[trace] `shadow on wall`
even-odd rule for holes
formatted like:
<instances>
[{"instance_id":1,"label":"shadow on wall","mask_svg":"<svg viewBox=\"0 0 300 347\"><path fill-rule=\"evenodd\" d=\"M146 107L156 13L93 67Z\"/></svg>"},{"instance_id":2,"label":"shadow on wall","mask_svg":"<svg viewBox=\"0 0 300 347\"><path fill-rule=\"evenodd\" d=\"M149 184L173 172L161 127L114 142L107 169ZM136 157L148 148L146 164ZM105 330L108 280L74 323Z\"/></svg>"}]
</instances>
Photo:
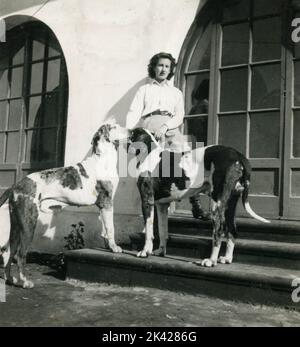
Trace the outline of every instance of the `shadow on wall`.
<instances>
[{"instance_id":1,"label":"shadow on wall","mask_svg":"<svg viewBox=\"0 0 300 347\"><path fill-rule=\"evenodd\" d=\"M118 124L122 126L126 126L126 116L129 110L129 108L131 104L136 93L140 86L144 85L148 81L147 77L138 82L131 88L129 90L108 112L106 116L105 120L112 116L114 116Z\"/></svg>"},{"instance_id":2,"label":"shadow on wall","mask_svg":"<svg viewBox=\"0 0 300 347\"><path fill-rule=\"evenodd\" d=\"M83 222L85 231L83 236L86 247L104 247L104 240L101 236L102 224L99 218L99 213L97 207L92 207L88 210L83 208L76 209L69 207L62 209L53 209L53 213L48 213L40 212L35 231L33 241L30 246L30 249L47 253L56 253L65 251L64 247L66 243L65 237L69 235L72 229L72 224L78 224L79 222ZM9 238L10 228L10 218L7 204L0 209L1 230L0 231L0 245L2 246L6 244ZM124 238L122 234L123 229L118 226L118 240L120 243L120 239Z\"/></svg>"},{"instance_id":3,"label":"shadow on wall","mask_svg":"<svg viewBox=\"0 0 300 347\"><path fill-rule=\"evenodd\" d=\"M77 212L74 209L66 207L63 211L58 210L57 212L47 214L45 213L40 213L40 217L37 225L32 246L33 249L48 253L54 253L67 250L63 247L68 243L65 239L70 233L72 229L72 225L76 225L81 221L84 225L84 231L83 235L85 247L105 247L104 240L101 236L102 224L99 218L99 213L96 212L96 208L91 208L89 212L85 212L79 207Z\"/></svg>"},{"instance_id":4,"label":"shadow on wall","mask_svg":"<svg viewBox=\"0 0 300 347\"><path fill-rule=\"evenodd\" d=\"M110 117L114 117L119 125L125 127L126 125L126 116L129 110L129 108L131 104L136 93L140 86L144 85L148 81L148 77L145 77L134 85L133 87L129 89L127 93L107 112L106 116L101 124L99 124L97 129L101 127L101 125L105 123ZM92 148L91 146L83 159L84 160L86 160L92 153ZM92 136L94 135L93 133Z\"/></svg>"},{"instance_id":5,"label":"shadow on wall","mask_svg":"<svg viewBox=\"0 0 300 347\"><path fill-rule=\"evenodd\" d=\"M137 215L141 214L140 199L139 193L136 184L136 179L133 177L127 177L120 177L120 181L116 192L114 200L115 214L124 215ZM129 110L129 108L136 93L140 86L144 85L148 81L148 77L145 77L128 90L127 93L122 96L112 107L107 113L105 118L102 123L97 126L100 128L102 124L105 124L106 120L113 116L114 116L118 124L122 126L126 126L126 116ZM82 160L86 160L92 153L92 147L90 147L85 156ZM134 157L130 154L127 158L127 168L129 163ZM128 203L128 194L130 194L130 203ZM78 161L81 161L81 158L78 158Z\"/></svg>"},{"instance_id":6,"label":"shadow on wall","mask_svg":"<svg viewBox=\"0 0 300 347\"><path fill-rule=\"evenodd\" d=\"M58 209L55 213L47 213L40 212L33 240L30 246L30 250L52 254L66 251L64 247L68 242L64 239L73 231L72 224L77 225L81 221L84 225L84 232L82 235L84 239L84 246L87 248L93 248L98 247L105 248L105 241L101 235L102 227L102 223L99 217L99 210L95 207L83 208L66 207L62 211ZM116 244L123 245L131 245L130 236L143 229L143 223L142 218L138 218L126 215L114 215L115 235ZM0 233L0 245L5 245L9 239L10 225L10 220L8 206L5 206L0 209L1 228Z\"/></svg>"},{"instance_id":7,"label":"shadow on wall","mask_svg":"<svg viewBox=\"0 0 300 347\"><path fill-rule=\"evenodd\" d=\"M63 247L66 242L64 238L70 233L72 224L76 224L80 221L84 222L85 228L84 238L86 247L104 247L104 241L101 236L102 224L99 218L99 213L96 206L77 208L69 207L64 208L62 212L50 213L40 213L32 245L32 249L48 253L56 253L64 250ZM123 177L120 181L114 200L115 212L114 219L116 239L117 243L122 244L126 244L130 243L130 237L133 233L138 232L143 229L143 220L136 215L141 214L140 201L140 197L136 186L136 182L135 178ZM147 77L138 82L111 108L107 114L106 119L113 115L116 117L116 121L124 127L126 123L126 116L132 101L139 87L147 82ZM4 239L8 238L9 232L9 218L8 207L0 209L0 220L6 222L4 233L2 228L0 236ZM91 147L85 156L91 155ZM130 200L127 198L130 192ZM81 161L80 157L77 161Z\"/></svg>"},{"instance_id":8,"label":"shadow on wall","mask_svg":"<svg viewBox=\"0 0 300 347\"><path fill-rule=\"evenodd\" d=\"M117 214L132 215L141 214L140 199L138 190L136 184L136 179L133 177L121 177L115 196L114 201L115 211ZM105 119L109 119L112 115L116 119L117 123L122 126L126 126L126 117L132 102L136 93L141 86L145 84L149 81L149 77L145 77L128 90L128 92L108 111ZM129 163L134 157L129 155L127 159L127 168L129 165ZM128 194L130 194L130 203L128 200Z\"/></svg>"},{"instance_id":9,"label":"shadow on wall","mask_svg":"<svg viewBox=\"0 0 300 347\"><path fill-rule=\"evenodd\" d=\"M66 207L61 211L48 214L40 213L40 217L37 225L31 249L52 254L65 251L64 247L67 243L66 238L72 230L72 225L78 225L79 221L83 223L84 233L82 234L85 248L106 248L106 244L104 239L101 235L103 226L99 216L99 210L95 207L84 208L79 207L77 211L70 207ZM115 240L118 245L131 245L130 236L143 229L143 223L141 218L132 218L131 216L123 215L114 215L115 236Z\"/></svg>"}]
</instances>

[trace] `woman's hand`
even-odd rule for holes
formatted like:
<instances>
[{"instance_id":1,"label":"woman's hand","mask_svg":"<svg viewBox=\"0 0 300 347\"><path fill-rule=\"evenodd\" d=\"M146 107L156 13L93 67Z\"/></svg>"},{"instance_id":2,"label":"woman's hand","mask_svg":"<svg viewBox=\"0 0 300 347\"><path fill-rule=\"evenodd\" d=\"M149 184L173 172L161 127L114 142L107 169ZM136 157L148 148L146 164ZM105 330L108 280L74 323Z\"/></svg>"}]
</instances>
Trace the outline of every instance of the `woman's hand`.
<instances>
[{"instance_id":1,"label":"woman's hand","mask_svg":"<svg viewBox=\"0 0 300 347\"><path fill-rule=\"evenodd\" d=\"M161 128L157 130L154 135L157 140L161 140L164 136L168 129L167 125L165 124L164 124L160 127Z\"/></svg>"}]
</instances>

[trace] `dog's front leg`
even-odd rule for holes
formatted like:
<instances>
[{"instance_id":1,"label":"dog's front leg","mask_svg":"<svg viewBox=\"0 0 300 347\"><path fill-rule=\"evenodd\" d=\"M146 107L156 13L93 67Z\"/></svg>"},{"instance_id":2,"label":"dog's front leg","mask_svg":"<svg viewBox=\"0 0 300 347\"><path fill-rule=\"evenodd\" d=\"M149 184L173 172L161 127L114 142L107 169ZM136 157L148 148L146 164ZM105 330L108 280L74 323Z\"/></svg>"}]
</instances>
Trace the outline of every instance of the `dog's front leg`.
<instances>
[{"instance_id":1,"label":"dog's front leg","mask_svg":"<svg viewBox=\"0 0 300 347\"><path fill-rule=\"evenodd\" d=\"M112 207L106 208L105 207L100 210L100 212L102 220L102 224L104 229L102 233L102 236L107 240L109 249L113 252L116 253L120 253L122 252L122 248L117 245L115 241L115 235L113 219L113 209Z\"/></svg>"},{"instance_id":2,"label":"dog's front leg","mask_svg":"<svg viewBox=\"0 0 300 347\"><path fill-rule=\"evenodd\" d=\"M145 242L144 247L142 251L138 252L137 256L140 257L147 257L147 256L152 254L153 248L153 242L154 236L153 232L154 222L154 205L150 204L147 204L147 207L143 206L143 211L145 223Z\"/></svg>"},{"instance_id":3,"label":"dog's front leg","mask_svg":"<svg viewBox=\"0 0 300 347\"><path fill-rule=\"evenodd\" d=\"M34 287L34 283L26 278L24 271L25 264L26 260L26 252L20 251L16 258L17 258L17 263L19 271L19 281L22 285L23 288L29 288L29 289Z\"/></svg>"},{"instance_id":4,"label":"dog's front leg","mask_svg":"<svg viewBox=\"0 0 300 347\"><path fill-rule=\"evenodd\" d=\"M137 183L141 198L142 207L142 211L144 219L144 223L145 241L144 245L143 250L137 253L137 257L146 257L152 254L153 248L153 244L154 234L153 230L154 226L154 196L153 181L151 177L146 175L147 176L143 175L139 177L139 178Z\"/></svg>"},{"instance_id":5,"label":"dog's front leg","mask_svg":"<svg viewBox=\"0 0 300 347\"><path fill-rule=\"evenodd\" d=\"M221 200L217 202L213 201L212 206L212 215L213 229L212 250L210 258L207 258L201 261L200 264L205 267L213 267L217 265L218 258L220 250L222 239L223 217L222 219L223 208Z\"/></svg>"},{"instance_id":6,"label":"dog's front leg","mask_svg":"<svg viewBox=\"0 0 300 347\"><path fill-rule=\"evenodd\" d=\"M231 264L233 260L233 255L235 244L235 240L237 236L237 230L236 226L235 217L236 209L239 198L239 193L236 193L232 195L228 201L227 208L225 212L225 221L227 228L227 240L226 251L225 256L223 256L219 257L218 262L224 264Z\"/></svg>"},{"instance_id":7,"label":"dog's front leg","mask_svg":"<svg viewBox=\"0 0 300 347\"><path fill-rule=\"evenodd\" d=\"M228 236L226 246L226 251L225 256L220 256L218 260L219 263L224 264L231 264L233 260L233 255L235 244L234 239Z\"/></svg>"},{"instance_id":8,"label":"dog's front leg","mask_svg":"<svg viewBox=\"0 0 300 347\"><path fill-rule=\"evenodd\" d=\"M6 282L6 284L12 285L16 285L18 281L17 278L13 277L11 274L11 266L13 258L11 256L10 245L8 245L6 250L2 253L3 260L3 264L5 269L4 278Z\"/></svg>"},{"instance_id":9,"label":"dog's front leg","mask_svg":"<svg viewBox=\"0 0 300 347\"><path fill-rule=\"evenodd\" d=\"M159 256L165 256L166 254L166 249L168 234L168 210L169 204L162 204L158 203L156 204L157 210L158 225L159 233L159 239L160 237L159 244L159 248L153 251L154 255Z\"/></svg>"}]
</instances>

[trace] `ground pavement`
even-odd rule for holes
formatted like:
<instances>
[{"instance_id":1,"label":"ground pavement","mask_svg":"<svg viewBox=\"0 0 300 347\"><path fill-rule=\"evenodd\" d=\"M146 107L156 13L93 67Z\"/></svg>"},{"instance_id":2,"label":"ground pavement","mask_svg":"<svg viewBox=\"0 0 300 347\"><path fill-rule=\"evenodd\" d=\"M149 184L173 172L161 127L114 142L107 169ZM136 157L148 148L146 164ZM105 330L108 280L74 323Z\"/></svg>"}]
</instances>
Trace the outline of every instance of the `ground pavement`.
<instances>
[{"instance_id":1,"label":"ground pavement","mask_svg":"<svg viewBox=\"0 0 300 347\"><path fill-rule=\"evenodd\" d=\"M6 285L6 303L0 303L0 326L54 326L58 327L67 326L118 327L122 326L129 327L192 327L215 326L300 326L300 312L273 307L228 301L202 296L198 296L140 287L122 287L114 285L81 282L73 280L64 280L59 272L49 266L31 263L27 265L27 271L30 277L35 283L35 288L27 290Z\"/></svg>"}]
</instances>

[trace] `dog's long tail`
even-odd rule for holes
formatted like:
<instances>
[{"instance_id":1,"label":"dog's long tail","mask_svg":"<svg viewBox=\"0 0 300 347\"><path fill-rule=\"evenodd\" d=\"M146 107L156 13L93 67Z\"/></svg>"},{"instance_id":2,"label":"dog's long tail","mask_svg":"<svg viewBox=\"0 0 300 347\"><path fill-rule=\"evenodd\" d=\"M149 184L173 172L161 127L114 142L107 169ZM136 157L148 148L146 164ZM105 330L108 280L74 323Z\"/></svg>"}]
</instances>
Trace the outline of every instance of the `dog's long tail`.
<instances>
[{"instance_id":1,"label":"dog's long tail","mask_svg":"<svg viewBox=\"0 0 300 347\"><path fill-rule=\"evenodd\" d=\"M242 193L242 202L245 209L248 214L255 219L261 222L266 223L270 223L270 221L256 214L252 209L248 200L249 191L250 183L251 167L248 160L242 156L241 155L240 160L244 168L243 179L242 177L244 189Z\"/></svg>"},{"instance_id":2,"label":"dog's long tail","mask_svg":"<svg viewBox=\"0 0 300 347\"><path fill-rule=\"evenodd\" d=\"M4 204L9 197L12 189L10 188L6 190L0 198L0 207Z\"/></svg>"},{"instance_id":3,"label":"dog's long tail","mask_svg":"<svg viewBox=\"0 0 300 347\"><path fill-rule=\"evenodd\" d=\"M247 179L244 183L244 189L242 195L242 202L245 209L247 213L255 219L264 223L270 223L270 221L256 214L252 209L248 200L248 195L249 191L250 181L248 180Z\"/></svg>"}]
</instances>

